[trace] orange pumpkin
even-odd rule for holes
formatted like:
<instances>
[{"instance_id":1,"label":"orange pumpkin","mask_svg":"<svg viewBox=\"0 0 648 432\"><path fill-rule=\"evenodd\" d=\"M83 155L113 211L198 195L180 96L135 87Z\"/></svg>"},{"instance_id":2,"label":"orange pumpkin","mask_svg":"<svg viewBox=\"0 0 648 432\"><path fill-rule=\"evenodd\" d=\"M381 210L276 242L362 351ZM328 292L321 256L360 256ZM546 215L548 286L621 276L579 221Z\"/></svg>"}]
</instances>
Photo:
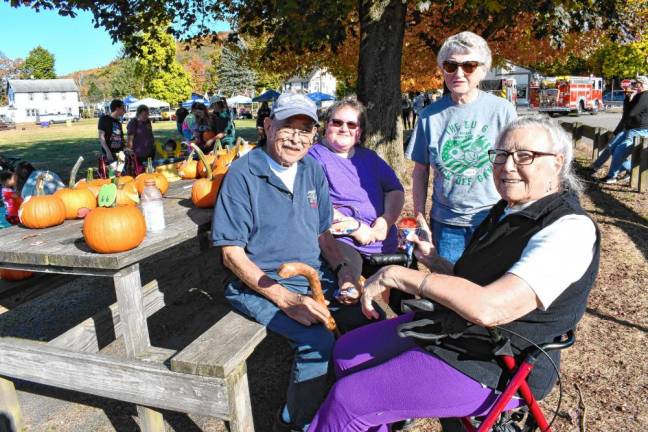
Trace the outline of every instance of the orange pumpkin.
<instances>
[{"instance_id":1,"label":"orange pumpkin","mask_svg":"<svg viewBox=\"0 0 648 432\"><path fill-rule=\"evenodd\" d=\"M208 131L203 132L202 137L204 141L208 141L213 138L217 135L215 132L211 131L208 130Z\"/></svg>"},{"instance_id":2,"label":"orange pumpkin","mask_svg":"<svg viewBox=\"0 0 648 432\"><path fill-rule=\"evenodd\" d=\"M83 218L92 209L96 207L96 198L90 190L82 188L75 189L75 181L78 170L84 159L80 155L77 161L71 171L68 185L69 187L55 192L54 195L59 197L63 201L66 211L66 219L70 219Z\"/></svg>"},{"instance_id":3,"label":"orange pumpkin","mask_svg":"<svg viewBox=\"0 0 648 432\"><path fill-rule=\"evenodd\" d=\"M196 178L203 178L207 176L207 172L206 165L213 167L217 159L217 155L211 154L204 155L203 153L203 158L198 160L197 167L197 174ZM217 151L220 152L221 150Z\"/></svg>"},{"instance_id":4,"label":"orange pumpkin","mask_svg":"<svg viewBox=\"0 0 648 432\"><path fill-rule=\"evenodd\" d=\"M74 185L74 189L87 189L92 192L96 199L98 195L100 187L105 184L110 184L110 179L93 179L93 168L88 168L87 175L86 179L81 180Z\"/></svg>"},{"instance_id":5,"label":"orange pumpkin","mask_svg":"<svg viewBox=\"0 0 648 432\"><path fill-rule=\"evenodd\" d=\"M134 182L130 182L125 184L118 184L117 187L116 206L135 206L138 204L139 200L137 189Z\"/></svg>"},{"instance_id":6,"label":"orange pumpkin","mask_svg":"<svg viewBox=\"0 0 648 432\"><path fill-rule=\"evenodd\" d=\"M139 175L135 178L135 182L138 193L141 195L145 186L146 180L152 179L156 182L156 186L160 191L163 196L169 188L169 183L167 179L163 174L156 172L153 166L152 159L148 157L146 172Z\"/></svg>"},{"instance_id":7,"label":"orange pumpkin","mask_svg":"<svg viewBox=\"0 0 648 432\"><path fill-rule=\"evenodd\" d=\"M223 178L227 170L223 158L217 159L217 166L216 171L212 172L212 170L208 163L204 160L205 156L199 148L193 144L192 145L206 167L207 174L206 178L202 178L195 181L192 187L192 201L195 206L201 208L209 208L214 206Z\"/></svg>"},{"instance_id":8,"label":"orange pumpkin","mask_svg":"<svg viewBox=\"0 0 648 432\"><path fill-rule=\"evenodd\" d=\"M21 223L28 228L40 229L58 225L64 222L66 215L66 209L62 200L58 197L54 195L42 195L45 176L49 175L49 171L38 176L36 183L36 194L29 197L22 203L19 209L19 218Z\"/></svg>"},{"instance_id":9,"label":"orange pumpkin","mask_svg":"<svg viewBox=\"0 0 648 432\"><path fill-rule=\"evenodd\" d=\"M32 277L33 273L29 271L16 270L3 268L0 268L0 279L8 281L18 281L26 279Z\"/></svg>"},{"instance_id":10,"label":"orange pumpkin","mask_svg":"<svg viewBox=\"0 0 648 432\"><path fill-rule=\"evenodd\" d=\"M132 206L123 206L121 207L98 207L91 211L85 219L83 226L83 232L84 238L89 247L93 250L100 253L116 253L130 250L136 247L143 241L146 236L146 226L143 214L139 208Z\"/></svg>"},{"instance_id":11,"label":"orange pumpkin","mask_svg":"<svg viewBox=\"0 0 648 432\"><path fill-rule=\"evenodd\" d=\"M121 177L117 177L117 185L126 184L134 181L134 178L131 176L119 176Z\"/></svg>"},{"instance_id":12,"label":"orange pumpkin","mask_svg":"<svg viewBox=\"0 0 648 432\"><path fill-rule=\"evenodd\" d=\"M192 151L185 161L178 163L177 167L178 173L182 179L195 179L198 174L198 169L197 171L199 161L193 159L194 150Z\"/></svg>"}]
</instances>

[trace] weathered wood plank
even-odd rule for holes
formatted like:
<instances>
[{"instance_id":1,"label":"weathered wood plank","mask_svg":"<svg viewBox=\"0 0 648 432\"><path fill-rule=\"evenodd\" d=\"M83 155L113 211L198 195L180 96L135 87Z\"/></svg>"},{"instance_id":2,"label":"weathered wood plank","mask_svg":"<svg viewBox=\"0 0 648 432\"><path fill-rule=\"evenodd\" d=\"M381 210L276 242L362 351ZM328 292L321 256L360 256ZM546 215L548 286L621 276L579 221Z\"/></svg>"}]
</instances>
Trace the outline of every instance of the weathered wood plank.
<instances>
[{"instance_id":1,"label":"weathered wood plank","mask_svg":"<svg viewBox=\"0 0 648 432\"><path fill-rule=\"evenodd\" d=\"M639 179L638 192L646 192L648 189L648 138L642 138L641 143L641 151L639 157Z\"/></svg>"},{"instance_id":2,"label":"weathered wood plank","mask_svg":"<svg viewBox=\"0 0 648 432\"><path fill-rule=\"evenodd\" d=\"M254 426L249 389L246 364L243 363L233 372L226 379L227 384L229 405L230 412L228 425L230 432L254 432Z\"/></svg>"},{"instance_id":3,"label":"weathered wood plank","mask_svg":"<svg viewBox=\"0 0 648 432\"><path fill-rule=\"evenodd\" d=\"M266 331L265 327L234 312L229 312L225 317L221 319L214 325L178 354L171 359L171 369L178 372L209 377L226 377L239 367L251 355L255 348L266 336Z\"/></svg>"},{"instance_id":4,"label":"weathered wood plank","mask_svg":"<svg viewBox=\"0 0 648 432\"><path fill-rule=\"evenodd\" d=\"M23 431L23 420L22 415L14 385L12 382L0 377L0 414L3 414L8 422L9 431ZM0 431L6 426L0 423Z\"/></svg>"},{"instance_id":5,"label":"weathered wood plank","mask_svg":"<svg viewBox=\"0 0 648 432\"><path fill-rule=\"evenodd\" d=\"M46 267L51 266L65 268L104 269L121 269L196 236L200 232L208 228L211 222L212 209L197 209L192 206L190 200L190 189L185 189L192 184L188 181L173 182L170 191L164 201L165 215L167 226L163 232L148 235L141 245L131 251L115 254L99 254L90 250L83 240L81 229L83 221L67 221L59 226L41 230L31 230L18 226L3 230L3 241L0 245L0 265L12 263Z\"/></svg>"},{"instance_id":6,"label":"weathered wood plank","mask_svg":"<svg viewBox=\"0 0 648 432\"><path fill-rule=\"evenodd\" d=\"M95 353L117 338L122 335L122 323L117 303L114 303L76 326L48 342L49 345L68 349L74 351ZM147 318L160 310L166 305L165 300L165 294L160 292L157 280L153 280L144 286L142 290L143 296L144 312Z\"/></svg>"},{"instance_id":7,"label":"weathered wood plank","mask_svg":"<svg viewBox=\"0 0 648 432\"><path fill-rule=\"evenodd\" d=\"M94 354L72 352L40 343L12 338L0 338L0 374L15 378L128 402L143 406L197 414L229 419L229 407L227 390L223 379L180 374L170 371L162 365L138 360L122 359Z\"/></svg>"},{"instance_id":8,"label":"weathered wood plank","mask_svg":"<svg viewBox=\"0 0 648 432\"><path fill-rule=\"evenodd\" d=\"M587 138L594 140L596 135L596 127L587 125L581 125L581 136Z\"/></svg>"}]
</instances>

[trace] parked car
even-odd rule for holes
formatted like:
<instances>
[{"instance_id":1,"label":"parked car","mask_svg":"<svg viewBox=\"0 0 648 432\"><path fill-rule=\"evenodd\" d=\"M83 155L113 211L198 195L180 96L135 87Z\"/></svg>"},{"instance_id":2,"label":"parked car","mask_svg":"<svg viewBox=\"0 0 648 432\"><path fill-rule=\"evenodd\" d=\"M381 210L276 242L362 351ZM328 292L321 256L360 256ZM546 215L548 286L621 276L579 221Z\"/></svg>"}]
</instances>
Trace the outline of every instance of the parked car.
<instances>
[{"instance_id":1,"label":"parked car","mask_svg":"<svg viewBox=\"0 0 648 432\"><path fill-rule=\"evenodd\" d=\"M150 108L149 111L149 119L153 122L164 120L161 113L159 109L155 108Z\"/></svg>"},{"instance_id":2,"label":"parked car","mask_svg":"<svg viewBox=\"0 0 648 432\"><path fill-rule=\"evenodd\" d=\"M609 105L621 105L625 97L625 94L623 90L614 90L612 91L608 91L603 94L603 100L604 104Z\"/></svg>"},{"instance_id":3,"label":"parked car","mask_svg":"<svg viewBox=\"0 0 648 432\"><path fill-rule=\"evenodd\" d=\"M16 127L15 122L11 119L8 117L4 115L0 115L0 130L13 129L17 128Z\"/></svg>"},{"instance_id":4,"label":"parked car","mask_svg":"<svg viewBox=\"0 0 648 432\"><path fill-rule=\"evenodd\" d=\"M70 113L57 113L55 114L38 114L36 122L38 124L47 122L51 124L61 123L65 123L66 121L79 122L79 115L74 115Z\"/></svg>"}]
</instances>

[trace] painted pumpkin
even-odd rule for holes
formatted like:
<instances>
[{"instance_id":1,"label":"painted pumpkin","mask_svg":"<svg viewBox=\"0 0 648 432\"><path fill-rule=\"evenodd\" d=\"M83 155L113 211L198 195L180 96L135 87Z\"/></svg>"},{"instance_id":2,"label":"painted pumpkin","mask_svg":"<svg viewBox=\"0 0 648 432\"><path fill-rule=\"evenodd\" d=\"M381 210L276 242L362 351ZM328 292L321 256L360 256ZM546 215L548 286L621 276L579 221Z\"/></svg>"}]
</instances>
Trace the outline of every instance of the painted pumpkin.
<instances>
[{"instance_id":1,"label":"painted pumpkin","mask_svg":"<svg viewBox=\"0 0 648 432\"><path fill-rule=\"evenodd\" d=\"M134 206L122 206L120 207L98 207L91 211L85 219L83 226L83 233L85 241L91 249L99 253L116 253L130 250L138 246L146 238L146 226L143 214L140 209Z\"/></svg>"},{"instance_id":2,"label":"painted pumpkin","mask_svg":"<svg viewBox=\"0 0 648 432\"><path fill-rule=\"evenodd\" d=\"M47 171L39 176L36 182L36 194L29 197L21 204L19 211L19 217L20 221L25 227L36 229L51 227L63 223L66 217L66 209L62 200L58 197L54 195L43 195L43 182L48 173Z\"/></svg>"},{"instance_id":3,"label":"painted pumpkin","mask_svg":"<svg viewBox=\"0 0 648 432\"><path fill-rule=\"evenodd\" d=\"M0 268L0 279L8 281L18 281L26 279L32 277L33 273L29 271L16 270L3 268Z\"/></svg>"},{"instance_id":4,"label":"painted pumpkin","mask_svg":"<svg viewBox=\"0 0 648 432\"><path fill-rule=\"evenodd\" d=\"M139 202L139 196L134 182L130 182L125 184L117 184L116 206L136 206Z\"/></svg>"},{"instance_id":5,"label":"painted pumpkin","mask_svg":"<svg viewBox=\"0 0 648 432\"><path fill-rule=\"evenodd\" d=\"M195 150L206 167L207 174L206 178L202 178L195 181L192 187L192 201L195 206L199 208L210 208L214 206L223 178L227 170L223 158L218 159L215 171L212 170L208 163L204 161L205 156L199 148L192 144Z\"/></svg>"}]
</instances>

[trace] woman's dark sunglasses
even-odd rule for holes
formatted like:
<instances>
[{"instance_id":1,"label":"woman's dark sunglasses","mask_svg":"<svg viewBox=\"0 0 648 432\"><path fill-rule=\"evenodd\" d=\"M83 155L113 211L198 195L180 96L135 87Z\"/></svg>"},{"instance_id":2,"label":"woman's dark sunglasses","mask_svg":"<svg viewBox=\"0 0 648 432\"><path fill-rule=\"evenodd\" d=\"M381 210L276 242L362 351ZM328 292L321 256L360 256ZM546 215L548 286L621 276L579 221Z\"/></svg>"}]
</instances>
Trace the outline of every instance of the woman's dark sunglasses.
<instances>
[{"instance_id":1,"label":"woman's dark sunglasses","mask_svg":"<svg viewBox=\"0 0 648 432\"><path fill-rule=\"evenodd\" d=\"M443 70L448 73L455 73L460 66L465 74L470 74L474 72L479 66L483 64L483 63L476 61L468 61L460 63L452 61L443 61Z\"/></svg>"},{"instance_id":2,"label":"woman's dark sunglasses","mask_svg":"<svg viewBox=\"0 0 648 432\"><path fill-rule=\"evenodd\" d=\"M348 121L346 122L342 120L338 119L332 119L328 122L332 125L339 128L343 126L342 125L346 124L348 129L350 130L354 130L358 128L359 126L358 122Z\"/></svg>"}]
</instances>

